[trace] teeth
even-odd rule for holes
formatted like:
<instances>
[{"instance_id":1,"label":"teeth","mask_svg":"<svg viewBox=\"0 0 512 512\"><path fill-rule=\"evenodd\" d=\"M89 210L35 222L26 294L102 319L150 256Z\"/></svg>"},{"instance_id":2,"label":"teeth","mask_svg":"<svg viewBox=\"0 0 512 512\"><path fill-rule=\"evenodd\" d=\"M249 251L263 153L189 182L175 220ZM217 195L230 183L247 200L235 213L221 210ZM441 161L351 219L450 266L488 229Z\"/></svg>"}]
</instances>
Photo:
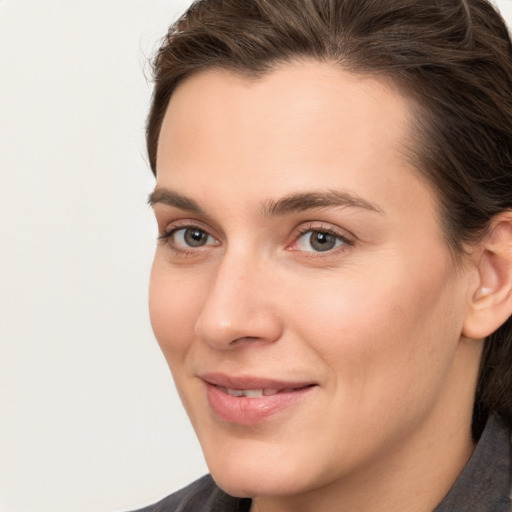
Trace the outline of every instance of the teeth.
<instances>
[{"instance_id":1,"label":"teeth","mask_svg":"<svg viewBox=\"0 0 512 512\"><path fill-rule=\"evenodd\" d=\"M221 388L224 392L231 396L237 397L260 398L264 396L270 396L278 394L281 390L276 388L276 389L271 388L265 389L249 389L241 390L237 389Z\"/></svg>"},{"instance_id":2,"label":"teeth","mask_svg":"<svg viewBox=\"0 0 512 512\"><path fill-rule=\"evenodd\" d=\"M244 392L242 390L226 389L227 394L231 396L238 397L244 396Z\"/></svg>"},{"instance_id":3,"label":"teeth","mask_svg":"<svg viewBox=\"0 0 512 512\"><path fill-rule=\"evenodd\" d=\"M263 395L263 390L261 389L257 389L259 390L243 390L243 394L245 397L254 398L261 398Z\"/></svg>"}]
</instances>

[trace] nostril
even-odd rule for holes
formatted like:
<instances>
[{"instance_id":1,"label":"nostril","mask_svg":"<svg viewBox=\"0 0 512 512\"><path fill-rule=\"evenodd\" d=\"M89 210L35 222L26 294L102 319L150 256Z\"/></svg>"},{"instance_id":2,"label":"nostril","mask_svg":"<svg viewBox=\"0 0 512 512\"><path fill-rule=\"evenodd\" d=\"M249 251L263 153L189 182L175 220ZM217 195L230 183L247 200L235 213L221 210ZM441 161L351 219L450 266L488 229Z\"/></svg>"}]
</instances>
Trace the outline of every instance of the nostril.
<instances>
[{"instance_id":1,"label":"nostril","mask_svg":"<svg viewBox=\"0 0 512 512\"><path fill-rule=\"evenodd\" d=\"M252 336L246 336L242 337L232 341L231 344L240 344L246 342L252 342L263 341L260 337Z\"/></svg>"}]
</instances>

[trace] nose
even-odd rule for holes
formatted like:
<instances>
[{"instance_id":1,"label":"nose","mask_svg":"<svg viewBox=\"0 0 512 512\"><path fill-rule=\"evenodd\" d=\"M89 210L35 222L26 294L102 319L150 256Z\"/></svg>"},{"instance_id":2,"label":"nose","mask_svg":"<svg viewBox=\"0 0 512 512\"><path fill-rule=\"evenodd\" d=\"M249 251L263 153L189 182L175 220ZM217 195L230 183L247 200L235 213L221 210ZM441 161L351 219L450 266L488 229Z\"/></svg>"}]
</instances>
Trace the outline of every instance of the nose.
<instances>
[{"instance_id":1,"label":"nose","mask_svg":"<svg viewBox=\"0 0 512 512\"><path fill-rule=\"evenodd\" d=\"M242 256L232 257L225 256L223 261L219 263L212 278L195 325L196 333L202 340L214 348L220 350L232 349L248 342L257 343L270 343L278 340L282 333L282 322L276 308L273 303L272 283L263 265L250 261Z\"/></svg>"}]
</instances>

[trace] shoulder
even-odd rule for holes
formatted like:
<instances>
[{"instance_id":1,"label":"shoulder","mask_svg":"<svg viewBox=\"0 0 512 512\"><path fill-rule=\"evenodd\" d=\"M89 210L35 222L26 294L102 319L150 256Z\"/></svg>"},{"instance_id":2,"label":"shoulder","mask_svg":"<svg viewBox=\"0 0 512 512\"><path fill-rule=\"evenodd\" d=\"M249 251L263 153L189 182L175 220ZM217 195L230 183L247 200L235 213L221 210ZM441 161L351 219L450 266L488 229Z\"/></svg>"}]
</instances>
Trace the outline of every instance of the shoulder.
<instances>
[{"instance_id":1,"label":"shoulder","mask_svg":"<svg viewBox=\"0 0 512 512\"><path fill-rule=\"evenodd\" d=\"M182 489L174 493L155 504L133 512L225 512L235 512L249 509L241 505L247 500L241 500L228 495L217 486L210 475L206 475Z\"/></svg>"}]
</instances>

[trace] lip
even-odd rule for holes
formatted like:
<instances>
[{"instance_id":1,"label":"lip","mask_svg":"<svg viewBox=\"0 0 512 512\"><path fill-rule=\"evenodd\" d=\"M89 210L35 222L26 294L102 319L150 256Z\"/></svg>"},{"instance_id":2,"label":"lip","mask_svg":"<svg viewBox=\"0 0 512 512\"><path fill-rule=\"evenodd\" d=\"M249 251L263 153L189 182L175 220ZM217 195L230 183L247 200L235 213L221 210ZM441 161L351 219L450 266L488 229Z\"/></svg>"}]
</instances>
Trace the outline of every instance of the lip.
<instances>
[{"instance_id":1,"label":"lip","mask_svg":"<svg viewBox=\"0 0 512 512\"><path fill-rule=\"evenodd\" d=\"M304 399L316 387L316 383L305 381L287 381L247 376L241 377L210 373L199 376L205 384L208 403L214 414L220 419L233 424L248 426L260 424L268 420L273 416L291 407ZM263 389L274 390L280 390L278 393L257 398L241 396L232 396L226 393L226 389L245 390Z\"/></svg>"}]
</instances>

